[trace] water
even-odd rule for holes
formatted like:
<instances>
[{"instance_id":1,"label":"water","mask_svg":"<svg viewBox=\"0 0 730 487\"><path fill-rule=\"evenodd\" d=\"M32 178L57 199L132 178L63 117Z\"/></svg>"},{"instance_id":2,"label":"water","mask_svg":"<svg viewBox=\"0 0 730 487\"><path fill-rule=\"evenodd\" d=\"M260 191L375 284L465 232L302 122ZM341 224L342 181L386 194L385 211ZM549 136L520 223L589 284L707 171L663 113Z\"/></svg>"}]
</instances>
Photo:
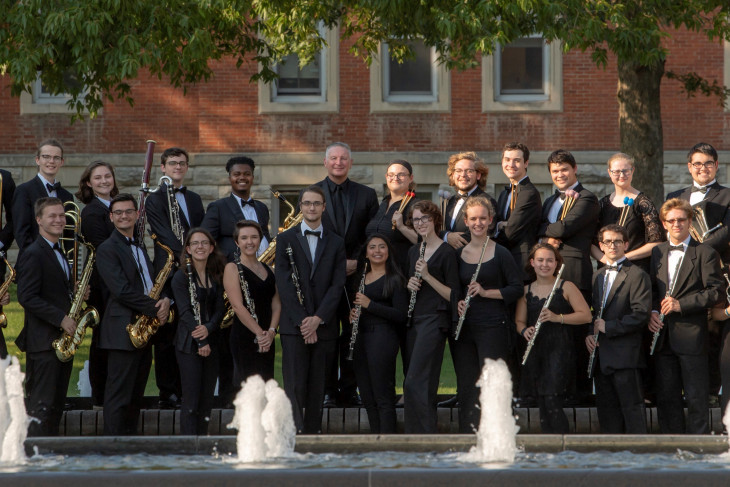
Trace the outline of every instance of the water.
<instances>
[{"instance_id":1,"label":"water","mask_svg":"<svg viewBox=\"0 0 730 487\"><path fill-rule=\"evenodd\" d=\"M29 421L25 408L23 390L22 386L24 377L17 358L13 356L0 361L0 437L2 441L0 448L0 465L13 464L23 464L26 459L24 448L24 442L26 438Z\"/></svg>"},{"instance_id":2,"label":"water","mask_svg":"<svg viewBox=\"0 0 730 487\"><path fill-rule=\"evenodd\" d=\"M79 378L77 384L77 388L79 393L79 397L91 397L91 388L89 372L89 362L90 361L86 360L82 369L79 373Z\"/></svg>"}]
</instances>

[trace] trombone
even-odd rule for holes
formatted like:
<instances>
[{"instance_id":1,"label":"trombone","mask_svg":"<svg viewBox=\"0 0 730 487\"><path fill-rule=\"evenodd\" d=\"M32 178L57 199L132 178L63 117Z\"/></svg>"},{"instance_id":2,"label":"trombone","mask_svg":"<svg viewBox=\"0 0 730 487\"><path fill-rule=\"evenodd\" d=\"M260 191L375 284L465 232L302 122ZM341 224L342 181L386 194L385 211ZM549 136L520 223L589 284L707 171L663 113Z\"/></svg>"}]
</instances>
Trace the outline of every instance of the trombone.
<instances>
[{"instance_id":1,"label":"trombone","mask_svg":"<svg viewBox=\"0 0 730 487\"><path fill-rule=\"evenodd\" d=\"M66 201L63 206L64 206L67 223L64 227L64 232L60 239L60 243L61 249L69 264L71 271L71 281L74 285L77 279L79 267L79 248L78 237L81 233L81 214L79 206L73 201Z\"/></svg>"}]
</instances>

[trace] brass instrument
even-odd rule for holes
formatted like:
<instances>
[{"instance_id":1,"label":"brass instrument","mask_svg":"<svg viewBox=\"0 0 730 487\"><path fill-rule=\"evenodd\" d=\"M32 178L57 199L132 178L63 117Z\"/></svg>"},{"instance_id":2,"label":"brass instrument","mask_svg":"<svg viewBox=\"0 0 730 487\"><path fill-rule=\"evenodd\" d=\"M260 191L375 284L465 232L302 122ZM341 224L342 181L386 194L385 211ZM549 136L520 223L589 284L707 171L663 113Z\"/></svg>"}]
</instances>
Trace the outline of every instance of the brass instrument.
<instances>
[{"instance_id":1,"label":"brass instrument","mask_svg":"<svg viewBox=\"0 0 730 487\"><path fill-rule=\"evenodd\" d=\"M355 309L355 315L351 323L352 325L352 330L349 345L349 350L346 359L350 361L354 360L354 353L357 337L359 330L359 321L362 310L362 304L356 304ZM368 266L366 260L358 290L358 293L364 293L366 275Z\"/></svg>"},{"instance_id":2,"label":"brass instrument","mask_svg":"<svg viewBox=\"0 0 730 487\"><path fill-rule=\"evenodd\" d=\"M68 201L63 204L67 222L64 228L64 234L60 237L59 242L61 249L69 264L70 270L70 280L73 285L76 281L78 276L79 264L79 238L81 230L81 214L79 206L74 201Z\"/></svg>"},{"instance_id":3,"label":"brass instrument","mask_svg":"<svg viewBox=\"0 0 730 487\"><path fill-rule=\"evenodd\" d=\"M143 348L160 326L160 321L156 316L152 317L145 315L140 315L136 317L135 322L127 325L126 329L135 348ZM165 264L156 277L153 286L148 295L152 299L157 300L168 277L174 266L174 255L171 249L167 246L159 242L155 234L151 234L152 240L168 254Z\"/></svg>"},{"instance_id":4,"label":"brass instrument","mask_svg":"<svg viewBox=\"0 0 730 487\"><path fill-rule=\"evenodd\" d=\"M693 207L694 215L694 219L697 223L697 229L694 225L690 224L690 233L693 239L702 244L706 238L713 232L722 227L722 222L720 222L712 228L709 228L704 210L701 206Z\"/></svg>"},{"instance_id":5,"label":"brass instrument","mask_svg":"<svg viewBox=\"0 0 730 487\"><path fill-rule=\"evenodd\" d=\"M272 190L272 192L276 198L285 203L290 209L289 213L284 221L283 230L286 230L298 224L302 221L303 216L302 212L296 213L295 207L283 196L277 191ZM276 237L274 237L267 248L258 258L259 261L272 267L274 266L276 250Z\"/></svg>"},{"instance_id":6,"label":"brass instrument","mask_svg":"<svg viewBox=\"0 0 730 487\"><path fill-rule=\"evenodd\" d=\"M454 339L458 341L463 325L470 303L472 296L467 293L464 302L464 312L459 318L455 332ZM471 279L470 284L476 282L483 261L484 255L488 245L490 239L488 235L485 242L483 245L478 263L475 271Z\"/></svg>"},{"instance_id":7,"label":"brass instrument","mask_svg":"<svg viewBox=\"0 0 730 487\"><path fill-rule=\"evenodd\" d=\"M52 342L52 346L56 353L57 358L62 362L67 362L72 360L78 348L82 343L86 333L87 328L96 326L100 320L98 311L92 306L88 306L82 311L81 306L84 300L84 295L89 284L95 260L95 250L92 245L82 240L82 242L87 248L88 254L86 263L76 289L68 316L78 324L73 335L64 332L61 337Z\"/></svg>"},{"instance_id":8,"label":"brass instrument","mask_svg":"<svg viewBox=\"0 0 730 487\"><path fill-rule=\"evenodd\" d=\"M535 343L536 338L542 325L542 321L538 319L535 325L535 331L532 337L529 341L524 354L522 361L522 365L524 366L526 362L531 350ZM565 264L563 264L558 272L553 286L550 293L547 298L543 306L541 311L548 308L557 289L560 282L561 276L565 267Z\"/></svg>"},{"instance_id":9,"label":"brass instrument","mask_svg":"<svg viewBox=\"0 0 730 487\"><path fill-rule=\"evenodd\" d=\"M166 183L166 193L168 202L169 218L171 229L175 236L183 246L185 240L184 229L180 217L180 208L175 195L175 190L172 179L168 176L164 175L159 178L158 187L151 192L157 191L161 188L162 184Z\"/></svg>"},{"instance_id":10,"label":"brass instrument","mask_svg":"<svg viewBox=\"0 0 730 487\"><path fill-rule=\"evenodd\" d=\"M15 270L10 264L6 256L6 252L0 250L0 255L5 263L9 271L9 274L7 278L0 286L0 298L8 291L10 285L15 278L16 274ZM0 328L7 328L7 317L5 313L0 311ZM1 184L1 175L0 177L0 186Z\"/></svg>"},{"instance_id":11,"label":"brass instrument","mask_svg":"<svg viewBox=\"0 0 730 487\"><path fill-rule=\"evenodd\" d=\"M676 266L674 274L674 278L669 289L666 291L665 298L670 297L673 293L677 283L679 275L678 275L682 265L685 255L684 251L682 255ZM657 344L661 329L659 329L653 333L652 342L650 348L650 355L653 355ZM659 313L659 319L662 323L665 317L664 313Z\"/></svg>"},{"instance_id":12,"label":"brass instrument","mask_svg":"<svg viewBox=\"0 0 730 487\"><path fill-rule=\"evenodd\" d=\"M606 301L608 296L608 285L609 271L606 271L604 276L602 298L601 305L598 314L596 315L596 319L601 319L605 306ZM599 333L597 332L592 336L594 337L595 347L590 356L587 371L587 373L589 380L592 376L593 366L595 361L597 346L598 348L598 343Z\"/></svg>"},{"instance_id":13,"label":"brass instrument","mask_svg":"<svg viewBox=\"0 0 730 487\"><path fill-rule=\"evenodd\" d=\"M411 322L413 313L415 306L418 291L411 290L410 295L410 301L409 301L407 326L411 326ZM419 260L424 259L426 244L425 240L421 245L419 251ZM421 277L422 277L420 272L415 272L414 275L420 282Z\"/></svg>"},{"instance_id":14,"label":"brass instrument","mask_svg":"<svg viewBox=\"0 0 730 487\"><path fill-rule=\"evenodd\" d=\"M198 300L197 292L194 279L194 275L192 267L191 258L188 254L186 257L186 271L188 279L188 287L192 311L196 325L202 325L201 317L200 308L200 303Z\"/></svg>"}]
</instances>

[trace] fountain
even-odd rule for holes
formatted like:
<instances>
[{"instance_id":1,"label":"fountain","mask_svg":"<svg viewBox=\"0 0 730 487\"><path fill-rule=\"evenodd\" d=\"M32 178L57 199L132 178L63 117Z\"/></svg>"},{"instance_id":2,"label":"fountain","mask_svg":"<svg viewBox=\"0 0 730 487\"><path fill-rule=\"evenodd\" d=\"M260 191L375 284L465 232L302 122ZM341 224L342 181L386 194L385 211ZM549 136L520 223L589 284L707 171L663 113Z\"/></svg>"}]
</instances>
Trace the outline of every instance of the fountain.
<instances>
[{"instance_id":1,"label":"fountain","mask_svg":"<svg viewBox=\"0 0 730 487\"><path fill-rule=\"evenodd\" d=\"M0 464L11 464L15 465L24 463L26 459L25 455L24 442L26 438L29 420L25 409L23 389L22 385L24 376L20 369L20 365L17 358L13 356L0 360L0 437L2 441L0 448Z\"/></svg>"},{"instance_id":2,"label":"fountain","mask_svg":"<svg viewBox=\"0 0 730 487\"><path fill-rule=\"evenodd\" d=\"M77 382L77 388L79 392L79 397L91 397L92 389L91 391L90 377L89 360L86 360L82 368L79 373L79 378Z\"/></svg>"}]
</instances>

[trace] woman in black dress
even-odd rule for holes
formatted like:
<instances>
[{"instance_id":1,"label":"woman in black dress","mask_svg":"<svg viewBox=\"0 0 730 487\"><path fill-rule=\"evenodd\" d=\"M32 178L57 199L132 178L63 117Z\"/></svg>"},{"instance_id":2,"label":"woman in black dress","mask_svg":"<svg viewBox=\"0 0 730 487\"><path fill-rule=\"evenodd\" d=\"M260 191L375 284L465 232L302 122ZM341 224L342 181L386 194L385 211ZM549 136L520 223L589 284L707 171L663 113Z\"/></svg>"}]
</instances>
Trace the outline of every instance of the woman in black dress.
<instances>
[{"instance_id":1,"label":"woman in black dress","mask_svg":"<svg viewBox=\"0 0 730 487\"><path fill-rule=\"evenodd\" d=\"M511 338L514 332L509 309L523 294L523 284L520 272L510 251L492 240L487 243L487 233L494 216L494 209L487 198L478 196L468 199L464 206L465 223L471 234L471 240L467 245L457 251L459 258L460 289L465 289L470 301L458 339L453 341L452 350L457 382L457 393L459 405L459 428L461 433L471 433L478 429L480 418L478 406L479 391L476 385L486 358L507 360L514 342ZM461 300L458 305L459 316L464 315L465 301ZM476 280L471 281L479 265L479 271ZM484 250L481 266L478 261Z\"/></svg>"},{"instance_id":2,"label":"woman in black dress","mask_svg":"<svg viewBox=\"0 0 730 487\"><path fill-rule=\"evenodd\" d=\"M456 251L437 236L442 226L442 216L436 204L422 199L413 206L410 223L422 239L422 243L414 245L409 251L409 261L410 277L407 287L411 294L409 305L412 316L407 333L407 346L411 360L404 382L405 433L437 433L437 394L445 342L457 318L456 305L460 286Z\"/></svg>"},{"instance_id":3,"label":"woman in black dress","mask_svg":"<svg viewBox=\"0 0 730 487\"><path fill-rule=\"evenodd\" d=\"M560 280L548 308L542 309L556 281L556 275L562 263L562 257L552 245L538 242L532 249L526 269L532 281L525 289L525 295L518 300L516 312L516 330L529 342L535 334L535 325L539 319L542 324L525 366L529 369L528 377L533 377L536 383L531 390L537 390L541 428L544 433L568 434L568 421L563 409L563 404L567 385L566 379L573 360L572 337L566 325L580 325L591 321L592 317L588 305L577 287L572 282Z\"/></svg>"},{"instance_id":4,"label":"woman in black dress","mask_svg":"<svg viewBox=\"0 0 730 487\"><path fill-rule=\"evenodd\" d=\"M257 222L249 220L241 220L235 226L233 237L238 247L235 261L226 265L224 275L224 286L231 306L235 314L230 336L230 348L234 365L234 381L236 389L240 389L241 382L253 375L259 375L266 381L274 378L274 367L275 353L274 338L276 334L281 311L281 305L276 287L274 274L271 268L257 260L256 254L263 236L261 228Z\"/></svg>"},{"instance_id":5,"label":"woman in black dress","mask_svg":"<svg viewBox=\"0 0 730 487\"><path fill-rule=\"evenodd\" d=\"M179 319L174 340L177 361L179 366L182 390L182 399L180 421L181 432L185 435L207 435L219 363L219 349L218 330L225 311L223 298L222 277L225 260L215 246L215 240L209 232L202 228L195 228L190 231L183 245L184 251L180 256L180 268L174 275L171 287L179 315ZM191 283L194 288L194 296L191 292Z\"/></svg>"},{"instance_id":6,"label":"woman in black dress","mask_svg":"<svg viewBox=\"0 0 730 487\"><path fill-rule=\"evenodd\" d=\"M85 205L81 213L81 232L85 240L96 249L103 242L110 236L115 227L110 219L110 213L109 206L111 199L119 193L116 183L114 170L110 163L98 160L89 164L82 174L79 184L79 189L75 194L76 198ZM93 406L102 407L104 402L104 394L107 372L107 355L105 350L98 347L99 334L96 326L93 332L89 355L89 377L92 393ZM108 290L98 273L95 265L90 278L90 294L86 304L94 307L99 314L100 322L103 317L108 297Z\"/></svg>"},{"instance_id":7,"label":"woman in black dress","mask_svg":"<svg viewBox=\"0 0 730 487\"><path fill-rule=\"evenodd\" d=\"M374 234L365 241L364 249L367 272L365 276L363 292L357 292L353 304L361 306L354 351L354 369L361 398L368 415L371 433L396 433L395 388L396 361L399 345L399 330L405 327L407 316L408 294L404 286L404 280L392 256L392 247L384 235ZM352 308L350 316L351 323L357 318L356 308Z\"/></svg>"},{"instance_id":8,"label":"woman in black dress","mask_svg":"<svg viewBox=\"0 0 730 487\"><path fill-rule=\"evenodd\" d=\"M614 191L599 200L600 209L598 229L610 224L620 223L627 229L629 236L629 246L626 257L644 270L648 272L652 247L665 240L664 232L655 205L646 195L633 187L632 182L634 167L634 161L632 157L623 153L616 153L608 161L608 173L614 185ZM591 256L602 264L606 262L605 256L598 246L598 234L591 248Z\"/></svg>"}]
</instances>

